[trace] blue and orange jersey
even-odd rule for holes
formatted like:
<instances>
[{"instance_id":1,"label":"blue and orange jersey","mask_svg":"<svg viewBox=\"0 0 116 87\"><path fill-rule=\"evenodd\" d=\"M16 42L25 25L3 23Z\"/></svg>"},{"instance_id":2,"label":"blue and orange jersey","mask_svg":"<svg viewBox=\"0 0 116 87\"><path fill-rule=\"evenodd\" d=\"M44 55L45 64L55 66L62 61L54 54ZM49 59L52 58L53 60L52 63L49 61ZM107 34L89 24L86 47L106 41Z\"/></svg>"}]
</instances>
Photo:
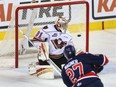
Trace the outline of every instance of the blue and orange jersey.
<instances>
[{"instance_id":1,"label":"blue and orange jersey","mask_svg":"<svg viewBox=\"0 0 116 87\"><path fill-rule=\"evenodd\" d=\"M95 67L94 66L100 67L106 65L108 62L108 58L104 55L102 54L94 55L90 53L84 53L80 54L74 57L69 59L68 61L64 66L62 70L62 76L63 82L68 86L66 87L71 87L79 81L83 79L95 77L96 78L98 78L97 71Z\"/></svg>"}]
</instances>

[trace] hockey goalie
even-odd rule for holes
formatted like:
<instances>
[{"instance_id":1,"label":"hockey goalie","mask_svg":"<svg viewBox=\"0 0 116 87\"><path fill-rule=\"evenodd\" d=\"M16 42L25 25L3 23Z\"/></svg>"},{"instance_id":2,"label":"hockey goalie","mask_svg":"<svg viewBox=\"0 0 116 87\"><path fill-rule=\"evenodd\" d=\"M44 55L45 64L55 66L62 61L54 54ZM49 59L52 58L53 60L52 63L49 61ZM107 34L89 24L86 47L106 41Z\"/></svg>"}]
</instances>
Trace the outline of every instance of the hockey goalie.
<instances>
[{"instance_id":1,"label":"hockey goalie","mask_svg":"<svg viewBox=\"0 0 116 87\"><path fill-rule=\"evenodd\" d=\"M36 74L41 73L38 71L41 71L42 69L40 70L38 70L38 67L35 66L48 66L43 69L47 68L50 69L47 71L54 72L51 67L49 67L50 65L48 61L50 59L54 68L54 65L56 70L56 66L60 71L61 74L61 68L62 64L65 64L67 60L64 56L63 54L64 48L65 46L70 45L74 45L73 42L73 41L72 37L67 28L68 28L68 19L67 21L65 17L58 17L56 21L55 20L55 24L51 25L47 25L42 28L41 30L37 31L37 32L31 41L30 41L27 39L25 39L22 41L20 53L23 54L25 53L28 48L29 47L30 47L34 46L38 48L38 64L31 64L30 63L29 68L31 65L31 67L33 66L37 68L35 69ZM41 42L43 43L47 42L48 44L48 51L50 52L46 52L46 47L44 45L46 44L43 44L39 45L37 44ZM46 59L40 59L41 55L40 55L41 53L42 52L43 52L43 54ZM31 71L31 75L33 70L28 70ZM42 51L40 50L42 49ZM46 57L47 56L49 57ZM52 75L53 77L53 74ZM39 68L40 69L40 67Z\"/></svg>"}]
</instances>

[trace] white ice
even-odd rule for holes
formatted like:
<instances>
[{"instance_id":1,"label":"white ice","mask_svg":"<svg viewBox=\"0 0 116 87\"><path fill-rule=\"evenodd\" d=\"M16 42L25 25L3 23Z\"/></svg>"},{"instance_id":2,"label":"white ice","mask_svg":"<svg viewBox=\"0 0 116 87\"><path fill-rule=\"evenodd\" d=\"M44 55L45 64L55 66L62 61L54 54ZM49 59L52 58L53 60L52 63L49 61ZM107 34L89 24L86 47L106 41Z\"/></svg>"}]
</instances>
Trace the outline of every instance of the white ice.
<instances>
[{"instance_id":1,"label":"white ice","mask_svg":"<svg viewBox=\"0 0 116 87\"><path fill-rule=\"evenodd\" d=\"M109 64L105 66L104 70L99 74L99 76L104 84L104 87L116 87L116 29L112 30L96 31L90 32L90 47L89 51L93 53L102 53L106 55L109 59ZM28 75L27 67L19 67L18 69L10 68L11 69L7 68L9 69L4 68L0 68L0 87L66 87L63 83L61 78L56 74L55 79L51 80L38 79L40 78L33 76ZM77 43L75 39L76 44ZM78 36L77 39L79 38Z\"/></svg>"}]
</instances>

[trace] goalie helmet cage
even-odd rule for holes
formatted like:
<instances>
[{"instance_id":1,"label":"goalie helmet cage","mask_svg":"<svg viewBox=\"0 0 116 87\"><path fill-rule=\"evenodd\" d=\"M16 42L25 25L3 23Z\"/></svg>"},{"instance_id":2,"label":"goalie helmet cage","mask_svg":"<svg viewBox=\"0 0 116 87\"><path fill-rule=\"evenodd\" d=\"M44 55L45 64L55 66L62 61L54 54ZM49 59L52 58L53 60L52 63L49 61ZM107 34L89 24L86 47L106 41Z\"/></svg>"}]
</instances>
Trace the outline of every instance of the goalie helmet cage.
<instances>
[{"instance_id":1,"label":"goalie helmet cage","mask_svg":"<svg viewBox=\"0 0 116 87\"><path fill-rule=\"evenodd\" d=\"M19 20L20 22L19 15L19 11L26 9L31 9L42 8L51 7L60 6L58 7L63 6L65 6L63 7L68 6L69 7L75 5L85 5L85 7L86 7L84 11L85 11L85 16L86 16L85 20L86 20L85 24L86 28L86 39L85 43L86 41L85 45L86 43L86 48L85 48L88 53L89 49L89 5L87 1L69 1L65 2L61 1L63 2L50 3L46 3L38 4L35 3L35 4L19 6L16 8L15 15L15 67L18 68L19 66L19 53L18 55L19 51L18 53L19 49L19 27L20 25ZM69 17L71 13L70 12L69 10ZM70 21L70 17L68 20ZM74 8L76 9L75 6ZM35 23L34 25L36 25Z\"/></svg>"}]
</instances>

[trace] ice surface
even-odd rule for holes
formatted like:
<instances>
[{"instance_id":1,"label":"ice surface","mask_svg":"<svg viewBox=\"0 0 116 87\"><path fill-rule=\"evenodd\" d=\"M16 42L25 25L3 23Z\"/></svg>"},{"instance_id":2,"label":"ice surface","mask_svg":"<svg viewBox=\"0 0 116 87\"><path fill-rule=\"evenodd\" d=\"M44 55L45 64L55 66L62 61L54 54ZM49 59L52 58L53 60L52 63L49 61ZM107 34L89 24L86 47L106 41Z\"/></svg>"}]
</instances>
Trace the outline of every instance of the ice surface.
<instances>
[{"instance_id":1,"label":"ice surface","mask_svg":"<svg viewBox=\"0 0 116 87\"><path fill-rule=\"evenodd\" d=\"M96 31L90 32L90 47L89 51L93 53L101 53L106 54L106 55L109 59L109 63L99 75L99 76L104 84L104 87L116 87L116 29L112 30ZM0 68L0 87L66 87L63 83L61 77L58 76L56 72L55 75L55 79L51 80L46 80L40 79L35 76L30 76L28 73L26 65L25 67L19 67L18 69L10 68ZM76 41L75 39L75 42L76 43L79 43L77 42Z\"/></svg>"}]
</instances>

